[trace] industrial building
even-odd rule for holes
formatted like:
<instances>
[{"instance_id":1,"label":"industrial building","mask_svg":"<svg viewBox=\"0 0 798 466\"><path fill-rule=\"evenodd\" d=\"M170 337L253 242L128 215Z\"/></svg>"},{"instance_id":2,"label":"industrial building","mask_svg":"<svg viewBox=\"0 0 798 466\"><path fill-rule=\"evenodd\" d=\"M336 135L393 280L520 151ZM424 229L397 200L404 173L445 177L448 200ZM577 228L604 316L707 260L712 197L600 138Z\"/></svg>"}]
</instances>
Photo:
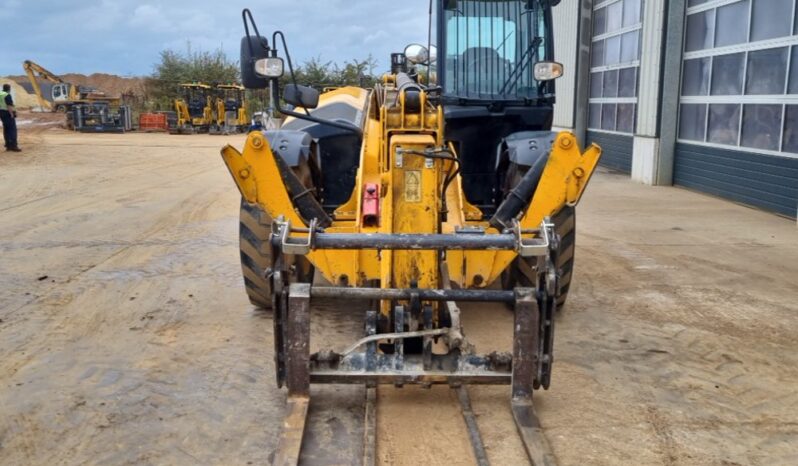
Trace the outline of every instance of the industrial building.
<instances>
[{"instance_id":1,"label":"industrial building","mask_svg":"<svg viewBox=\"0 0 798 466\"><path fill-rule=\"evenodd\" d=\"M563 0L554 10L555 34L555 59L565 65L567 75L558 81L558 100L553 121L556 128L573 130L581 141L598 143L604 150L602 165L630 174L633 180L650 185L677 185L795 218L798 212L798 14L795 0Z\"/></svg>"}]
</instances>

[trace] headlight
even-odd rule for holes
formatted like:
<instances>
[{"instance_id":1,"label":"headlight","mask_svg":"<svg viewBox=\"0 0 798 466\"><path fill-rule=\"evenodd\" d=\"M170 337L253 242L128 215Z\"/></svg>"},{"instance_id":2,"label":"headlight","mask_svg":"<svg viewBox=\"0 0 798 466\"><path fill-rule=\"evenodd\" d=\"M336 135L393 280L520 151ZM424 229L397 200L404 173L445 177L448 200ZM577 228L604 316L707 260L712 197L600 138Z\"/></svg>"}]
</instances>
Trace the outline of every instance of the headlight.
<instances>
[{"instance_id":1,"label":"headlight","mask_svg":"<svg viewBox=\"0 0 798 466\"><path fill-rule=\"evenodd\" d=\"M537 81L547 81L556 79L562 76L564 71L563 66L561 63L550 61L543 61L535 63L534 67L534 76Z\"/></svg>"},{"instance_id":2,"label":"headlight","mask_svg":"<svg viewBox=\"0 0 798 466\"><path fill-rule=\"evenodd\" d=\"M273 58L265 58L256 60L254 67L255 73L260 76L270 78L278 78L283 76L284 72L284 61L280 58L275 57Z\"/></svg>"}]
</instances>

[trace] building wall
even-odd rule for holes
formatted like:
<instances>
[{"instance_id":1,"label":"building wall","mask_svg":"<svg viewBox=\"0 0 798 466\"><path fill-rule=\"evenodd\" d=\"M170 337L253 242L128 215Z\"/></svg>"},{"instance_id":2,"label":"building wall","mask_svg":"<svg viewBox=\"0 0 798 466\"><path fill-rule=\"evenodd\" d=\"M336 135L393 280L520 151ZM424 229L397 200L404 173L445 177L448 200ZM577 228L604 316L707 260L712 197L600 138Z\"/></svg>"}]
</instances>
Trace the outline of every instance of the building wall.
<instances>
[{"instance_id":1,"label":"building wall","mask_svg":"<svg viewBox=\"0 0 798 466\"><path fill-rule=\"evenodd\" d=\"M577 13L590 18L590 79L573 83L588 91L582 101L575 102L577 111L588 111L586 140L603 146L603 165L632 174L633 179L648 184L666 183L679 185L794 217L798 212L798 0L593 0L592 7L580 9ZM562 14L555 15L555 27L560 29L558 47L577 46L577 33L564 37L575 21ZM564 84L557 90L562 96Z\"/></svg>"},{"instance_id":2,"label":"building wall","mask_svg":"<svg viewBox=\"0 0 798 466\"><path fill-rule=\"evenodd\" d=\"M640 45L641 41L643 0L601 0L593 3L592 36L589 85L590 89L588 130L623 135L635 134L637 110L641 55Z\"/></svg>"},{"instance_id":3,"label":"building wall","mask_svg":"<svg viewBox=\"0 0 798 466\"><path fill-rule=\"evenodd\" d=\"M575 94L577 74L576 58L577 54L577 36L578 32L579 0L563 0L560 4L553 8L554 34L554 60L564 64L564 76L558 79L556 83L557 98L554 110L554 126L563 129L574 129Z\"/></svg>"},{"instance_id":4,"label":"building wall","mask_svg":"<svg viewBox=\"0 0 798 466\"><path fill-rule=\"evenodd\" d=\"M796 0L687 0L677 143L674 155L674 183L794 217L798 208L798 23L796 19Z\"/></svg>"}]
</instances>

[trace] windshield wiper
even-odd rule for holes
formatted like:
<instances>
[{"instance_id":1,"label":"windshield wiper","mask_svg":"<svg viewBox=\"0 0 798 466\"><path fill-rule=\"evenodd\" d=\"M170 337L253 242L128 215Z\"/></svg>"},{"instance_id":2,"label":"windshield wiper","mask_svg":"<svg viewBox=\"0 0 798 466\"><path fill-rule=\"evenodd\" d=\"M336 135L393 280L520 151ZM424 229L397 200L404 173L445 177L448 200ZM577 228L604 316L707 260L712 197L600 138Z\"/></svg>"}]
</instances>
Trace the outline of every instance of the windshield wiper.
<instances>
[{"instance_id":1,"label":"windshield wiper","mask_svg":"<svg viewBox=\"0 0 798 466\"><path fill-rule=\"evenodd\" d=\"M519 64L511 73L498 93L502 95L508 90L508 85L511 90L517 83L523 74L523 72L527 65L537 58L539 51L539 47L543 41L543 37L537 35L532 41L527 49L524 53Z\"/></svg>"}]
</instances>

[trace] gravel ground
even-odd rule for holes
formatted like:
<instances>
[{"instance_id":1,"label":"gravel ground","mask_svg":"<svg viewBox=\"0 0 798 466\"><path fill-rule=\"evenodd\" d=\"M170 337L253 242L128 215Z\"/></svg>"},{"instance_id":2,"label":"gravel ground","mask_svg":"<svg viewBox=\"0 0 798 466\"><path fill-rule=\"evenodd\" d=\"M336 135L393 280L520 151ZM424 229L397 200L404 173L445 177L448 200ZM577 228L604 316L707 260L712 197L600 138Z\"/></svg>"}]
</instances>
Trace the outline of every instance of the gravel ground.
<instances>
[{"instance_id":1,"label":"gravel ground","mask_svg":"<svg viewBox=\"0 0 798 466\"><path fill-rule=\"evenodd\" d=\"M0 464L266 464L273 453L286 394L273 385L271 314L254 310L244 295L238 260L238 194L217 152L225 142L241 146L244 137L172 136L155 134L83 135L51 130L22 134L23 154L0 154ZM560 464L694 465L798 465L798 231L794 221L676 188L650 188L634 184L624 176L603 172L595 176L578 212L576 268L572 293L558 320L552 389L537 395L538 412ZM382 464L473 464L455 396L449 389L380 388L378 407L378 454ZM363 389L355 387L314 387L306 464L357 464ZM525 458L511 419L507 387L472 388L472 401L493 464L520 464ZM483 352L510 348L511 314L499 305L462 305L467 336ZM321 303L313 309L313 346L342 347L359 333L363 309Z\"/></svg>"}]
</instances>

